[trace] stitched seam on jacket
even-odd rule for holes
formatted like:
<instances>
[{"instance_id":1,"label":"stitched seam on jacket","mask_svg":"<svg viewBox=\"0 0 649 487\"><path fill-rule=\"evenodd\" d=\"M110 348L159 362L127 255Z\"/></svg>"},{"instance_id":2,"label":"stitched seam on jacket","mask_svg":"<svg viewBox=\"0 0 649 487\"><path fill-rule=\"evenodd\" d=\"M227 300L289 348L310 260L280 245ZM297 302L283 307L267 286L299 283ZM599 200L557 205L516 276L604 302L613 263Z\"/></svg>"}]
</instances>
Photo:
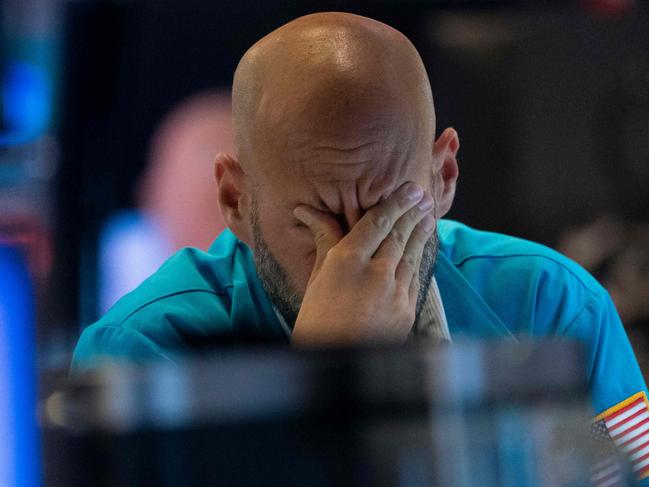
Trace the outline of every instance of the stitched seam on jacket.
<instances>
[{"instance_id":1,"label":"stitched seam on jacket","mask_svg":"<svg viewBox=\"0 0 649 487\"><path fill-rule=\"evenodd\" d=\"M580 320L582 316L585 312L588 307L595 302L596 298L601 298L604 293L600 291L599 293L594 294L588 299L584 305L580 310L572 321L566 326L565 331L561 335L562 339L567 337L567 335L576 322ZM595 353L593 356L593 363L589 365L590 372L587 379L587 385L590 391L591 382L594 370L594 365L596 357L600 354L600 336L601 330L598 330L598 341L596 345Z\"/></svg>"},{"instance_id":2,"label":"stitched seam on jacket","mask_svg":"<svg viewBox=\"0 0 649 487\"><path fill-rule=\"evenodd\" d=\"M565 330L561 335L563 338L568 333L575 323L580 319L582 315L585 311L591 304L595 302L596 298L601 298L605 294L601 291L594 294L589 298L576 315L574 319L570 321L570 323L566 326Z\"/></svg>"},{"instance_id":3,"label":"stitched seam on jacket","mask_svg":"<svg viewBox=\"0 0 649 487\"><path fill-rule=\"evenodd\" d=\"M453 263L457 267L461 267L470 260L479 259L504 259L512 257L516 258L527 257L536 257L548 260L554 263L569 273L593 296L601 294L601 290L594 290L589 286L576 274L568 267L560 261L546 255L540 254L520 254L494 255L484 254L482 255L475 255L466 257L457 263Z\"/></svg>"},{"instance_id":4,"label":"stitched seam on jacket","mask_svg":"<svg viewBox=\"0 0 649 487\"><path fill-rule=\"evenodd\" d=\"M149 348L155 353L165 359L175 364L175 361L167 355L161 351L159 347L148 337L139 331L131 328L127 328L120 325L119 326L111 325L104 325L98 329L112 329L121 331L126 332L130 334L143 341L145 345Z\"/></svg>"},{"instance_id":5,"label":"stitched seam on jacket","mask_svg":"<svg viewBox=\"0 0 649 487\"><path fill-rule=\"evenodd\" d=\"M148 306L159 301L169 298L184 294L193 293L206 293L211 294L217 296L225 294L224 292L217 292L209 290L199 289L192 289L172 293L158 297L140 306L131 312L119 322L119 327L123 327L126 321L139 311ZM228 285L223 287L223 290L234 286Z\"/></svg>"}]
</instances>

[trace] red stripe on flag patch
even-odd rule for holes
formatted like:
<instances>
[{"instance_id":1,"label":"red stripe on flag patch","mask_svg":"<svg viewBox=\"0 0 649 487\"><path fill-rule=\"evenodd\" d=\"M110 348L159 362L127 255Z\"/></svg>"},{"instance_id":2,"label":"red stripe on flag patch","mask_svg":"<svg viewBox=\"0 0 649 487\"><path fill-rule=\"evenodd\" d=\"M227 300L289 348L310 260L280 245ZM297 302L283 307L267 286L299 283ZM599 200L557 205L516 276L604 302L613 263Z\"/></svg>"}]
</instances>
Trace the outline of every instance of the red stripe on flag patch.
<instances>
[{"instance_id":1,"label":"red stripe on flag patch","mask_svg":"<svg viewBox=\"0 0 649 487\"><path fill-rule=\"evenodd\" d=\"M624 448L635 448L635 446L629 446L632 442L634 445L636 441L645 433L649 432L649 418L644 421L636 426L633 430L626 434L620 436L616 438L616 443L619 447Z\"/></svg>"},{"instance_id":2,"label":"red stripe on flag patch","mask_svg":"<svg viewBox=\"0 0 649 487\"><path fill-rule=\"evenodd\" d=\"M634 413L622 420L611 425L609 430L613 436L618 436L624 432L627 428L629 423L632 425L638 422L638 417L641 421L648 418L649 412L645 406L644 408L642 403L639 403L630 410L629 409L628 413ZM606 418L607 425L613 423ZM619 415L618 418L622 418Z\"/></svg>"},{"instance_id":3,"label":"red stripe on flag patch","mask_svg":"<svg viewBox=\"0 0 649 487\"><path fill-rule=\"evenodd\" d=\"M595 487L610 487L622 485L623 480L619 463L616 459L608 458L591 467L591 484Z\"/></svg>"},{"instance_id":4,"label":"red stripe on flag patch","mask_svg":"<svg viewBox=\"0 0 649 487\"><path fill-rule=\"evenodd\" d=\"M649 476L649 404L645 392L639 392L597 416L594 421L603 421L610 436L618 447L625 453L630 466L636 474L639 480Z\"/></svg>"},{"instance_id":5,"label":"red stripe on flag patch","mask_svg":"<svg viewBox=\"0 0 649 487\"><path fill-rule=\"evenodd\" d=\"M604 413L607 419L612 420L616 418L623 419L618 417L622 416L627 417L624 415L628 413L632 410L634 410L637 406L642 404L643 400L642 397L636 398L632 397L613 407L608 410ZM626 402L630 399L634 399L632 401Z\"/></svg>"}]
</instances>

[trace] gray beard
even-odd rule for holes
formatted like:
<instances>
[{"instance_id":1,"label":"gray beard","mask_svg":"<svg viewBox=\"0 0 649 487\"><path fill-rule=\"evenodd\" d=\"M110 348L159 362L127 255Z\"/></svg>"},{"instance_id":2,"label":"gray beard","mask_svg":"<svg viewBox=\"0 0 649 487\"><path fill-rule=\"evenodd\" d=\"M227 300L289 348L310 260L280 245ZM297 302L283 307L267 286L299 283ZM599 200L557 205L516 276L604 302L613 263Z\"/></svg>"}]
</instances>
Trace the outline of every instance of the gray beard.
<instances>
[{"instance_id":1,"label":"gray beard","mask_svg":"<svg viewBox=\"0 0 649 487\"><path fill-rule=\"evenodd\" d=\"M263 288L273 304L281 314L289 327L293 329L296 320L301 306L302 298L290 284L287 274L269 249L262 235L259 223L257 200L253 198L251 217L251 222L255 247L253 251L253 256L258 276ZM418 321L422 308L425 303L433 278L438 249L438 239L437 232L434 232L425 244L419 271L419 279L420 285L416 307L416 321Z\"/></svg>"}]
</instances>

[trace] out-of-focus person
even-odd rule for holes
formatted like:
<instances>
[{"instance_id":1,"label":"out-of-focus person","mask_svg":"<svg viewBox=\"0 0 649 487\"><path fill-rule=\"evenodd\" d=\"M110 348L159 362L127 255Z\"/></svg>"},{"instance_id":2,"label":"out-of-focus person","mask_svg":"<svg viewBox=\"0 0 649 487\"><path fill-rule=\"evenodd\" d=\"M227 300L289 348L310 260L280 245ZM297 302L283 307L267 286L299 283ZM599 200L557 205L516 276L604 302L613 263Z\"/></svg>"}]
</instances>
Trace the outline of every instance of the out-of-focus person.
<instances>
[{"instance_id":1,"label":"out-of-focus person","mask_svg":"<svg viewBox=\"0 0 649 487\"><path fill-rule=\"evenodd\" d=\"M213 176L213 160L218 151L233 151L233 135L231 119L231 96L228 90L210 90L191 95L175 106L160 123L152 137L146 169L136 188L137 209L118 212L106 222L101 234L99 248L99 312L104 313L123 295L133 289L152 273L174 252L183 247L195 247L206 250L212 241L225 227L219 208L218 193L214 191Z\"/></svg>"},{"instance_id":2,"label":"out-of-focus person","mask_svg":"<svg viewBox=\"0 0 649 487\"><path fill-rule=\"evenodd\" d=\"M186 246L196 247L206 250L215 238L225 227L219 208L218 193L214 191L213 174L213 161L218 152L232 152L234 143L231 116L231 101L229 91L209 91L192 95L174 108L161 123L153 136L148 167L137 188L137 199L140 208L156 220L166 235L174 251Z\"/></svg>"}]
</instances>

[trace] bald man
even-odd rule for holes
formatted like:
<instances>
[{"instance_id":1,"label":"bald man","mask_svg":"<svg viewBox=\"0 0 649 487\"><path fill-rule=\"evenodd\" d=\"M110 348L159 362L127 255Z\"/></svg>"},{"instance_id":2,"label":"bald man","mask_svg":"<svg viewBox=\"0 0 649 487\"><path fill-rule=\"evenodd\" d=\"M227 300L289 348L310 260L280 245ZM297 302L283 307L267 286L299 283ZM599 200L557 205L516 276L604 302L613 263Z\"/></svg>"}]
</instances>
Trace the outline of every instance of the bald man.
<instances>
[{"instance_id":1,"label":"bald man","mask_svg":"<svg viewBox=\"0 0 649 487\"><path fill-rule=\"evenodd\" d=\"M458 133L449 127L435 140L435 117L430 84L417 50L401 33L381 23L351 14L325 13L298 18L261 39L242 57L233 81L234 154L219 154L214 167L221 211L228 227L206 252L188 248L176 254L151 277L84 332L75 352L73 369L82 371L108 360L173 360L208 342L234 337L289 342L296 346L449 341L457 337L516 340L520 337L566 336L584 343L593 402L603 422L630 405L640 411L646 411L646 387L615 309L603 288L578 265L543 246L501 235L477 231L455 222L441 220L451 207L458 175Z\"/></svg>"}]
</instances>

